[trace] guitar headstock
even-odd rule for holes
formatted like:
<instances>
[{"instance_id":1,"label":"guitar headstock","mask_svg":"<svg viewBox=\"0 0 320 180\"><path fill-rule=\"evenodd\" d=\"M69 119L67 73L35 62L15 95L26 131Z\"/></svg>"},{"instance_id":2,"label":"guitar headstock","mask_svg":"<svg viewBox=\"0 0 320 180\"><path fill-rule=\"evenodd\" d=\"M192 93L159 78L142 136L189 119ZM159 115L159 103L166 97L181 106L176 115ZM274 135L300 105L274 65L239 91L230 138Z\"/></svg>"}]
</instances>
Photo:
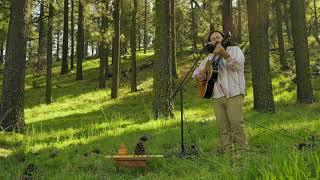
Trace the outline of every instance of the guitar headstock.
<instances>
[{"instance_id":1,"label":"guitar headstock","mask_svg":"<svg viewBox=\"0 0 320 180\"><path fill-rule=\"evenodd\" d=\"M231 33L229 30L227 33L225 33L224 37L221 43L221 44L226 50L227 46L229 46L233 43L231 43L231 36L232 38Z\"/></svg>"}]
</instances>

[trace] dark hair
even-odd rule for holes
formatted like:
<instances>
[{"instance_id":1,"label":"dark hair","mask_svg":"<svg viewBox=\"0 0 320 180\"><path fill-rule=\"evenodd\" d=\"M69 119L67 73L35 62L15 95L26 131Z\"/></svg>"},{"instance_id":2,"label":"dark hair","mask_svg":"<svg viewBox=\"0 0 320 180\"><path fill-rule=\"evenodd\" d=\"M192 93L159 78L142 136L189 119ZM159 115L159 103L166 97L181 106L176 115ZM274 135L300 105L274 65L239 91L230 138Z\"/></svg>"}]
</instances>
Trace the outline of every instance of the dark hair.
<instances>
[{"instance_id":1,"label":"dark hair","mask_svg":"<svg viewBox=\"0 0 320 180\"><path fill-rule=\"evenodd\" d=\"M210 33L208 37L208 42L211 42L211 39L210 38L213 33L219 33L224 39L225 36L222 32L218 31L214 31Z\"/></svg>"}]
</instances>

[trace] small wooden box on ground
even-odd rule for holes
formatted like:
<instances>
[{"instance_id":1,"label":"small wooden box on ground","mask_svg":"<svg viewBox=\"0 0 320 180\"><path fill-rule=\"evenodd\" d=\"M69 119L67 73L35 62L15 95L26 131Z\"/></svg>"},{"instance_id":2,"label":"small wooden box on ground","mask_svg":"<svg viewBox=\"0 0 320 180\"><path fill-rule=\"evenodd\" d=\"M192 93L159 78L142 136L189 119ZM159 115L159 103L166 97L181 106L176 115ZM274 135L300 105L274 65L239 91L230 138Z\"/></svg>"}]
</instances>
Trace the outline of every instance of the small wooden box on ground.
<instances>
[{"instance_id":1,"label":"small wooden box on ground","mask_svg":"<svg viewBox=\"0 0 320 180\"><path fill-rule=\"evenodd\" d=\"M115 166L116 166L118 172L120 171L120 167L138 168L140 168L140 167L145 169L146 172L147 168L147 161L148 157L143 157L129 156L125 156L121 157L117 156L118 157L114 157L115 162Z\"/></svg>"},{"instance_id":2,"label":"small wooden box on ground","mask_svg":"<svg viewBox=\"0 0 320 180\"><path fill-rule=\"evenodd\" d=\"M124 144L121 144L119 149L118 151L118 155L114 156L106 156L106 158L112 158L115 160L115 164L118 174L120 171L120 167L137 168L144 168L146 172L147 168L147 160L150 158L162 158L165 156L161 155L128 155L128 151Z\"/></svg>"}]
</instances>

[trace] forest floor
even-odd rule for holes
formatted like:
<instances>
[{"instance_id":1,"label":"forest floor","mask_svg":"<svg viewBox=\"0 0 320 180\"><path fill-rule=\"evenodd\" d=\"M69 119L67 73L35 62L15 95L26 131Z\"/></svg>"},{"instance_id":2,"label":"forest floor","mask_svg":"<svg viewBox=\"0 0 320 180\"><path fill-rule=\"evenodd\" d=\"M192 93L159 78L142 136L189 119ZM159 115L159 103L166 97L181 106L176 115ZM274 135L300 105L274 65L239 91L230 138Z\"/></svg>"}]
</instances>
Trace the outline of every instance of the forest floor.
<instances>
[{"instance_id":1,"label":"forest floor","mask_svg":"<svg viewBox=\"0 0 320 180\"><path fill-rule=\"evenodd\" d=\"M293 81L294 75L292 70L284 73L279 70L277 61L278 55L271 54L272 80L276 111L275 113L260 113L253 110L253 96L250 70L246 68L246 78L247 92L244 102L244 115L250 150L243 152L233 151L223 154L217 153L218 135L213 109L213 101L202 99L197 96L196 84L192 79L187 83L184 93L185 131L185 144L188 155L184 158L179 158L180 148L180 124L179 97L175 101L175 118L170 120L154 120L152 114L152 68L147 68L138 72L138 92L130 93L130 83L128 78L122 76L119 98L113 101L110 97L111 80L107 80L107 88L103 90L98 89L99 63L98 59L88 60L83 63L84 81L75 81L75 72L60 77L59 62L55 62L53 85L53 104L45 105L45 79L44 75L37 77L28 70L26 75L25 106L26 131L22 134L0 132L0 179L15 179L21 177L25 174L30 174L36 179L215 179L320 179L320 77L312 77L315 99L313 104L296 104L296 86ZM121 169L119 175L116 171L114 161L103 156L116 154L120 144L124 143L132 154L139 137L147 135L151 138L145 143L147 154L163 154L166 158L151 159L148 163L149 167L147 173L142 169ZM183 77L192 65L193 59L192 53L178 54L179 77ZM149 63L154 58L152 50L147 53L138 52L138 65ZM130 56L122 57L122 67L128 68L130 64ZM310 54L312 64L316 63L319 54L314 49ZM289 62L293 65L292 51L288 53ZM199 149L198 153L191 147L195 146ZM175 88L179 81L175 81Z\"/></svg>"}]
</instances>

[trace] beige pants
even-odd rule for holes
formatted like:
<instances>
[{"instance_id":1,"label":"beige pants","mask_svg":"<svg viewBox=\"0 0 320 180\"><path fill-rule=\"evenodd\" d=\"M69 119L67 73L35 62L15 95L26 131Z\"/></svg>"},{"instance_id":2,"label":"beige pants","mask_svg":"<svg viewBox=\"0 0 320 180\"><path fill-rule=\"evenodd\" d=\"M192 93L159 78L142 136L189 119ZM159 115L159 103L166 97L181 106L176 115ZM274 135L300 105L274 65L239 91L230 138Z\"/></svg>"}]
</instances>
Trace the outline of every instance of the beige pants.
<instances>
[{"instance_id":1,"label":"beige pants","mask_svg":"<svg viewBox=\"0 0 320 180\"><path fill-rule=\"evenodd\" d=\"M243 95L239 95L229 98L223 97L216 99L214 99L214 107L216 118L217 127L218 127L220 135L221 140L221 144L223 148L227 148L231 147L233 143L237 144L241 147L245 147L247 146L247 142L246 135L244 129L244 124L242 108L243 100Z\"/></svg>"}]
</instances>

